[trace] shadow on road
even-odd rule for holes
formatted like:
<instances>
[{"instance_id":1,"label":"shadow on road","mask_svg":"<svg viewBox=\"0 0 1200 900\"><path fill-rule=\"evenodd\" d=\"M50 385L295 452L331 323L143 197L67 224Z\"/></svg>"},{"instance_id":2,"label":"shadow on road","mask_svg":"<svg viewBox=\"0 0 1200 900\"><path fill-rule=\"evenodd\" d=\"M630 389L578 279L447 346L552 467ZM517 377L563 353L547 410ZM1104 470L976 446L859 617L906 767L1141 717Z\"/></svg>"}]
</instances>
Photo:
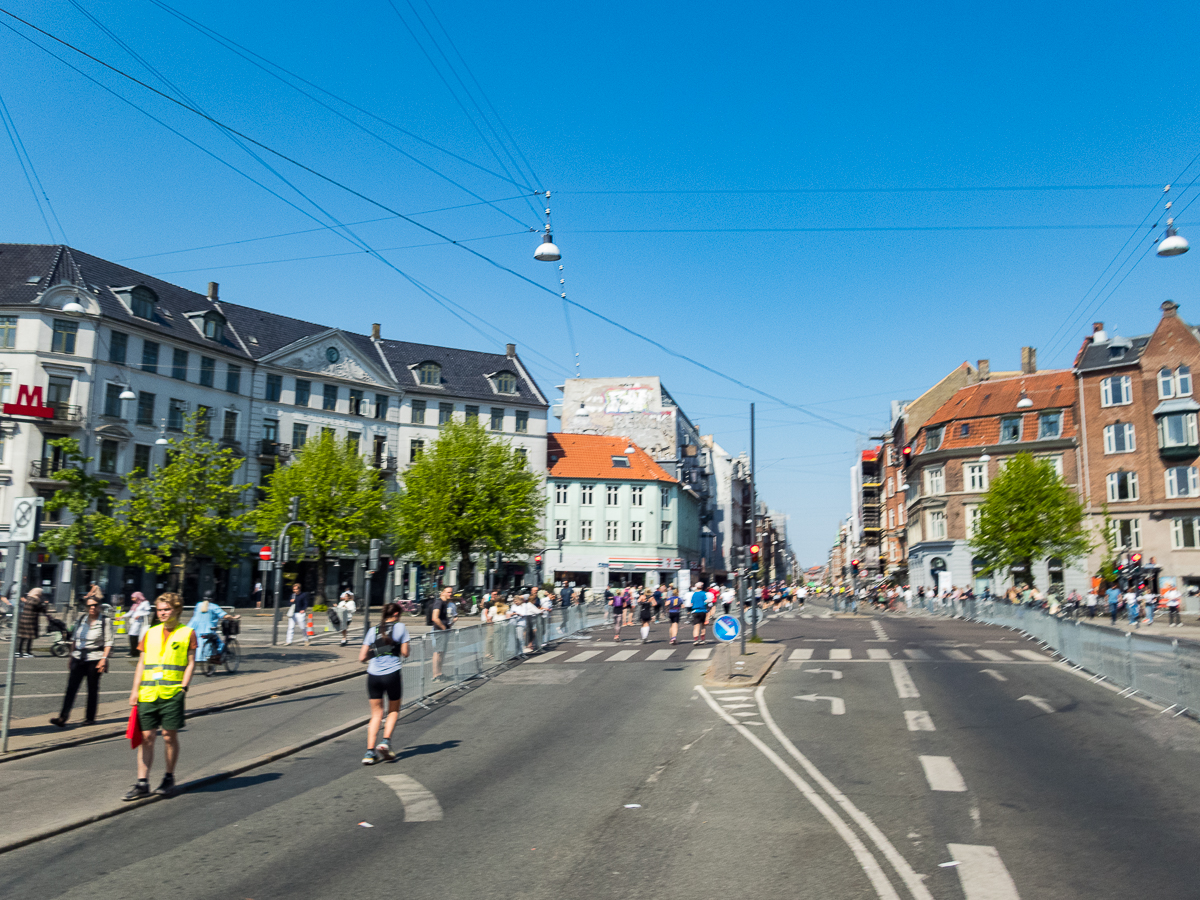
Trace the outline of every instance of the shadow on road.
<instances>
[{"instance_id":1,"label":"shadow on road","mask_svg":"<svg viewBox=\"0 0 1200 900\"><path fill-rule=\"evenodd\" d=\"M273 781L282 777L282 773L274 772L238 776L222 780L197 789L194 793L212 793L246 788Z\"/></svg>"},{"instance_id":2,"label":"shadow on road","mask_svg":"<svg viewBox=\"0 0 1200 900\"><path fill-rule=\"evenodd\" d=\"M439 743L427 744L418 745L413 747L408 747L396 754L395 760L397 761L420 755L426 755L441 752L439 751L450 749L455 749L461 744L461 740L450 740Z\"/></svg>"}]
</instances>

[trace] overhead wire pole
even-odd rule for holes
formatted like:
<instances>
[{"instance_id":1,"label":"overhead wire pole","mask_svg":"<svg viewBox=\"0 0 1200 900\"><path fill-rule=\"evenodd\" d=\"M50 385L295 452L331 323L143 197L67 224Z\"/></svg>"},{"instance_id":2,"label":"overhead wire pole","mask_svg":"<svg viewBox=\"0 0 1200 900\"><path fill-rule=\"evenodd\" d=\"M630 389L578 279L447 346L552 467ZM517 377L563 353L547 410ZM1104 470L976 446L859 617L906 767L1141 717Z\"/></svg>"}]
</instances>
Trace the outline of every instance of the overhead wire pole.
<instances>
[{"instance_id":1,"label":"overhead wire pole","mask_svg":"<svg viewBox=\"0 0 1200 900\"><path fill-rule=\"evenodd\" d=\"M752 542L758 544L758 525L757 502L755 475L755 405L752 401L750 405L750 474ZM753 590L751 600L752 619L751 623L752 633L752 638L757 638L757 629L759 609L758 604L758 577L752 577Z\"/></svg>"}]
</instances>

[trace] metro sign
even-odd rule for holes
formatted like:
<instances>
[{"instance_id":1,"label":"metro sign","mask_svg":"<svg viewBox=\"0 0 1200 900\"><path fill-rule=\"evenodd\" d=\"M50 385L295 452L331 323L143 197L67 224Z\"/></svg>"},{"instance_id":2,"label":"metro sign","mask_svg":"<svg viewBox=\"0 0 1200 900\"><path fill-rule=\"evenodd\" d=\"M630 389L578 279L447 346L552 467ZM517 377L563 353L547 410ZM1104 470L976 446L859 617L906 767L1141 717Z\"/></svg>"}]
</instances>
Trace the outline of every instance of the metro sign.
<instances>
[{"instance_id":1,"label":"metro sign","mask_svg":"<svg viewBox=\"0 0 1200 900\"><path fill-rule=\"evenodd\" d=\"M40 385L31 387L23 384L18 387L17 403L4 403L2 408L3 414L10 415L26 416L50 419L54 418L54 409L43 402L43 389Z\"/></svg>"}]
</instances>

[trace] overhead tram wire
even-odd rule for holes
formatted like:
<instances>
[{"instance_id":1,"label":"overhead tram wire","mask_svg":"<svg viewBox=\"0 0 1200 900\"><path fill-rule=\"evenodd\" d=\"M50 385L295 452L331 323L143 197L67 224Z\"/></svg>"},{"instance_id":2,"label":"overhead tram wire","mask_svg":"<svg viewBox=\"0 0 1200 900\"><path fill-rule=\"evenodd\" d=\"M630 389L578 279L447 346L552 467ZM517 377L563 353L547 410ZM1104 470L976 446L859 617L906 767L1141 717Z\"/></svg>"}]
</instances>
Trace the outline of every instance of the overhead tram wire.
<instances>
[{"instance_id":1,"label":"overhead tram wire","mask_svg":"<svg viewBox=\"0 0 1200 900\"><path fill-rule=\"evenodd\" d=\"M0 6L0 12L28 27L172 103L214 123L271 154L354 196L446 241L498 269L508 273L541 291L554 294L553 290L434 229L415 220L353 188L338 181L238 130L219 121L41 28ZM689 363L715 376L755 394L854 434L860 432L798 404L792 403L746 383L669 347L573 299L564 298L573 306L658 349L670 356ZM373 251L372 255L416 286L418 282Z\"/></svg>"},{"instance_id":2,"label":"overhead tram wire","mask_svg":"<svg viewBox=\"0 0 1200 900\"><path fill-rule=\"evenodd\" d=\"M1107 185L1050 185L907 187L826 188L822 187L802 188L724 189L677 189L611 190L557 190L556 194L569 195L708 195L783 194L847 194L920 193L966 193L1119 190L1142 190L1160 187L1156 185L1129 184L1111 184Z\"/></svg>"},{"instance_id":3,"label":"overhead tram wire","mask_svg":"<svg viewBox=\"0 0 1200 900\"><path fill-rule=\"evenodd\" d=\"M580 229L562 231L561 234L657 234L778 233L878 232L925 232L970 231L1108 230L1130 228L1128 224L1092 224L1070 225L1056 224L1036 225L959 225L915 226L829 226L795 227L679 228Z\"/></svg>"},{"instance_id":4,"label":"overhead tram wire","mask_svg":"<svg viewBox=\"0 0 1200 900\"><path fill-rule=\"evenodd\" d=\"M19 165L53 244L58 241L45 210L49 210L57 225L65 244L66 236L41 183L11 114L0 94L0 119L3 123ZM39 189L41 189L41 196L39 199ZM43 199L46 205L43 209Z\"/></svg>"}]
</instances>

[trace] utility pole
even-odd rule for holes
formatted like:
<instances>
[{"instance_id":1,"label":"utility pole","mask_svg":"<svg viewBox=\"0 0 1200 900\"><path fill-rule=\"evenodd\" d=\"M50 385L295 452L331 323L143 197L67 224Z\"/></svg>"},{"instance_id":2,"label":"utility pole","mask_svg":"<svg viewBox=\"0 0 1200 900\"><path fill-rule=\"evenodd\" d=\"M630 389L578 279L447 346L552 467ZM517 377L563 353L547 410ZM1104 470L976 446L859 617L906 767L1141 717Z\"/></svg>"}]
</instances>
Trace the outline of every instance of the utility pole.
<instances>
[{"instance_id":1,"label":"utility pole","mask_svg":"<svg viewBox=\"0 0 1200 900\"><path fill-rule=\"evenodd\" d=\"M12 565L15 552L15 570L10 569L11 585L11 601L13 612L10 652L7 664L7 672L0 738L0 752L7 753L14 687L17 649L19 644L18 633L22 600L26 575L26 559L28 543L37 539L40 522L40 512L44 501L38 497L16 498L9 532L12 539L8 561Z\"/></svg>"},{"instance_id":2,"label":"utility pole","mask_svg":"<svg viewBox=\"0 0 1200 900\"><path fill-rule=\"evenodd\" d=\"M274 550L275 566L275 589L272 634L272 645L277 645L283 590L283 565L290 546L290 540L287 534L290 528L296 525L306 525L298 519L299 511L299 496L293 496L290 501L289 522L283 527L276 541Z\"/></svg>"},{"instance_id":3,"label":"utility pole","mask_svg":"<svg viewBox=\"0 0 1200 900\"><path fill-rule=\"evenodd\" d=\"M755 405L752 401L750 405L750 474L752 542L758 544L757 515L757 504L755 474ZM752 577L753 593L751 599L752 621L751 625L753 638L757 638L758 608L758 602L757 577Z\"/></svg>"}]
</instances>

